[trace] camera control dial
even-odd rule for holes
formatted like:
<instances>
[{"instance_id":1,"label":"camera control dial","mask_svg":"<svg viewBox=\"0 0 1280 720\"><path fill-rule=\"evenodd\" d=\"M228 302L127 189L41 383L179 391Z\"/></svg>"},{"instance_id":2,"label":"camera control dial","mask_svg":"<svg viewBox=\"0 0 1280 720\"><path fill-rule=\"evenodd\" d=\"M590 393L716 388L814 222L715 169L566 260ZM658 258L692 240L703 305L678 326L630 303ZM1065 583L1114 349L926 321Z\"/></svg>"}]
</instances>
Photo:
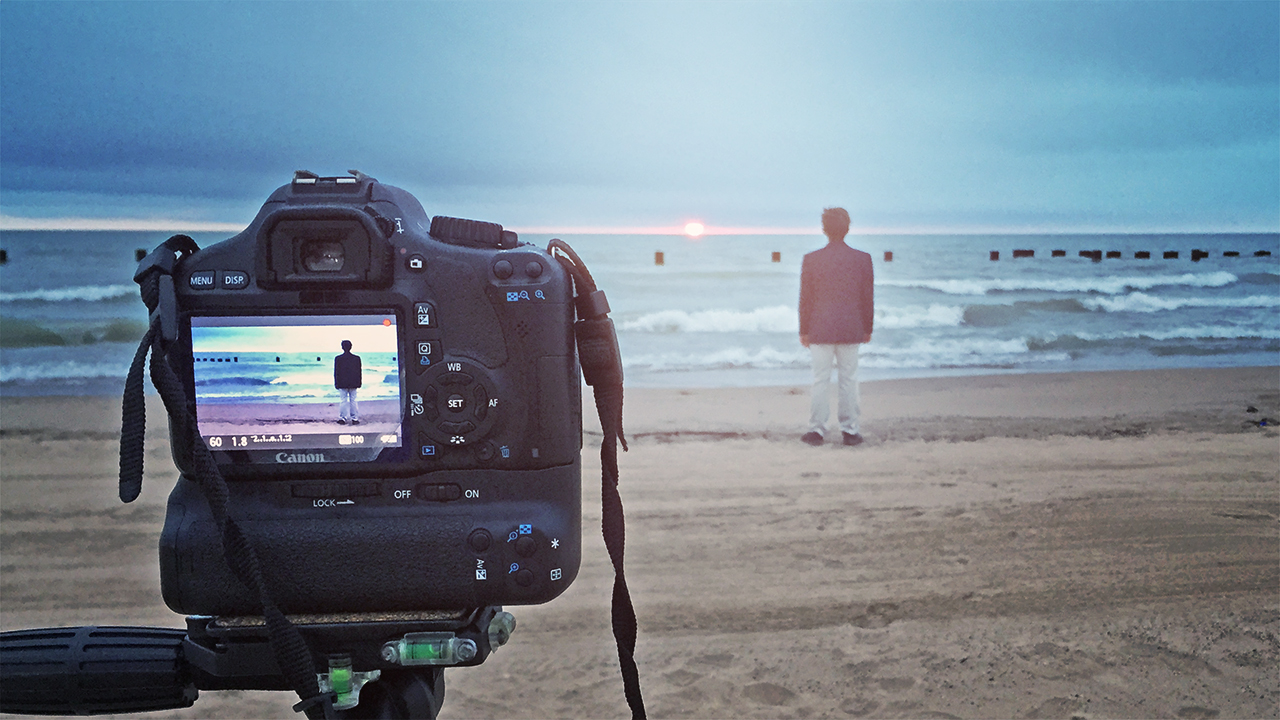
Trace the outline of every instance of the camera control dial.
<instances>
[{"instance_id":1,"label":"camera control dial","mask_svg":"<svg viewBox=\"0 0 1280 720\"><path fill-rule=\"evenodd\" d=\"M426 383L422 393L426 411L419 417L420 431L445 448L474 445L488 435L496 420L499 401L497 389L484 369L470 362L447 359L430 367L422 378Z\"/></svg>"}]
</instances>

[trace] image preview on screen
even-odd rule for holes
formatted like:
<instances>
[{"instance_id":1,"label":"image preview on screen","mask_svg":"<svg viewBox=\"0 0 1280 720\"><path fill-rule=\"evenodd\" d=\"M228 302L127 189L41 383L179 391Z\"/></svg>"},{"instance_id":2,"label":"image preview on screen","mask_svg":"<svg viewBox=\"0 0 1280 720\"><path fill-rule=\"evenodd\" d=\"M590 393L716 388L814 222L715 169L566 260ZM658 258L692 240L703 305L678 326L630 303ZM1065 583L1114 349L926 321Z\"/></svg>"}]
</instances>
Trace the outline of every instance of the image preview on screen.
<instances>
[{"instance_id":1,"label":"image preview on screen","mask_svg":"<svg viewBox=\"0 0 1280 720\"><path fill-rule=\"evenodd\" d=\"M401 375L398 330L395 312L300 316L193 316L191 320L193 380L197 406L197 422L201 436L213 450L259 450L325 449L361 452L345 460L372 459L381 448L401 446Z\"/></svg>"}]
</instances>

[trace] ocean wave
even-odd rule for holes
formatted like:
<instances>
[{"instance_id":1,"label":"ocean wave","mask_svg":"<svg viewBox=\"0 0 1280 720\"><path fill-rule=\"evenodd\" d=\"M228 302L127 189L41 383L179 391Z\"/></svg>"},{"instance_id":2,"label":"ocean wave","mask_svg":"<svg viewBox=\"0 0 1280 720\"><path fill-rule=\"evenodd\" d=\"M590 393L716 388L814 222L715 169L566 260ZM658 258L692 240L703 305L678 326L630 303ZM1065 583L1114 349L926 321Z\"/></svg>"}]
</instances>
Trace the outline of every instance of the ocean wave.
<instances>
[{"instance_id":1,"label":"ocean wave","mask_svg":"<svg viewBox=\"0 0 1280 720\"><path fill-rule=\"evenodd\" d=\"M96 285L14 292L0 292L0 302L20 302L24 301L61 302L73 301L96 302L138 296L137 285L113 284L114 285Z\"/></svg>"},{"instance_id":2,"label":"ocean wave","mask_svg":"<svg viewBox=\"0 0 1280 720\"><path fill-rule=\"evenodd\" d=\"M758 349L748 349L739 347L723 348L705 354L683 353L631 354L623 358L625 368L661 371L720 370L744 368L806 368L810 362L809 351L797 345L796 349L780 350L768 346Z\"/></svg>"},{"instance_id":3,"label":"ocean wave","mask_svg":"<svg viewBox=\"0 0 1280 720\"><path fill-rule=\"evenodd\" d=\"M1044 311L1060 313L1082 313L1090 311L1077 299L1057 299L1044 301L1021 301L1010 304L990 305L973 305L963 309L962 318L963 324L974 327L998 327L1008 325L1035 311Z\"/></svg>"},{"instance_id":4,"label":"ocean wave","mask_svg":"<svg viewBox=\"0 0 1280 720\"><path fill-rule=\"evenodd\" d=\"M919 306L887 307L876 311L875 329L908 329L930 327L957 327L963 322L965 308L940 304L931 304L926 307Z\"/></svg>"},{"instance_id":5,"label":"ocean wave","mask_svg":"<svg viewBox=\"0 0 1280 720\"><path fill-rule=\"evenodd\" d=\"M860 351L860 363L868 367L885 368L920 368L1011 367L1029 362L1061 361L1071 359L1066 352L1033 353L1025 339L1001 340L969 337L952 339L920 338L905 346L895 346L874 342L863 345ZM667 372L748 369L805 369L810 367L811 357L807 348L797 347L781 350L771 347L752 349L737 347L720 349L702 354L694 353L632 354L623 357L626 369Z\"/></svg>"},{"instance_id":6,"label":"ocean wave","mask_svg":"<svg viewBox=\"0 0 1280 720\"><path fill-rule=\"evenodd\" d=\"M1280 274L1265 272L1257 272L1255 273L1242 273L1239 278L1241 282L1247 284L1270 285L1280 284Z\"/></svg>"},{"instance_id":7,"label":"ocean wave","mask_svg":"<svg viewBox=\"0 0 1280 720\"><path fill-rule=\"evenodd\" d=\"M885 279L876 281L881 286L925 289L952 295L977 296L1000 292L1039 291L1071 293L1091 293L1114 294L1165 286L1220 287L1232 284L1238 280L1237 275L1224 271L1208 273L1186 273L1174 275L1120 276L1053 278L946 279Z\"/></svg>"},{"instance_id":8,"label":"ocean wave","mask_svg":"<svg viewBox=\"0 0 1280 720\"><path fill-rule=\"evenodd\" d=\"M868 367L901 369L1006 368L1018 366L1031 362L1051 362L1069 360L1069 353L1038 353L1033 356L1031 347L1025 339L996 339L969 337L949 339L919 339L905 346L892 346L873 343L862 346L860 363Z\"/></svg>"},{"instance_id":9,"label":"ocean wave","mask_svg":"<svg viewBox=\"0 0 1280 720\"><path fill-rule=\"evenodd\" d=\"M745 311L723 310L694 311L668 310L647 314L619 324L622 331L656 333L685 333L689 332L726 333L774 332L796 334L799 328L797 308L785 306L772 306ZM905 329L929 327L956 327L962 322L963 308L933 303L927 306L882 307L876 310L875 327L887 329Z\"/></svg>"},{"instance_id":10,"label":"ocean wave","mask_svg":"<svg viewBox=\"0 0 1280 720\"><path fill-rule=\"evenodd\" d=\"M234 376L230 377L211 378L195 381L194 385L198 387L209 386L254 386L287 385L287 382L251 377Z\"/></svg>"},{"instance_id":11,"label":"ocean wave","mask_svg":"<svg viewBox=\"0 0 1280 720\"><path fill-rule=\"evenodd\" d=\"M798 332L798 319L796 308L784 306L771 306L746 311L724 310L710 310L689 312L680 310L666 310L644 315L633 320L623 321L620 327L623 331L661 333L702 332Z\"/></svg>"},{"instance_id":12,"label":"ocean wave","mask_svg":"<svg viewBox=\"0 0 1280 720\"><path fill-rule=\"evenodd\" d=\"M54 380L63 381L85 380L109 378L118 378L123 382L129 367L127 363L108 363L100 362L86 363L74 361L58 361L26 365L8 365L0 366L0 383L30 383Z\"/></svg>"},{"instance_id":13,"label":"ocean wave","mask_svg":"<svg viewBox=\"0 0 1280 720\"><path fill-rule=\"evenodd\" d=\"M1079 301L1085 308L1110 312L1127 312L1148 313L1177 310L1184 308L1273 308L1280 307L1280 296L1257 295L1239 298L1216 298L1194 297L1164 298L1149 295L1139 292L1111 297L1086 298Z\"/></svg>"},{"instance_id":14,"label":"ocean wave","mask_svg":"<svg viewBox=\"0 0 1280 720\"><path fill-rule=\"evenodd\" d=\"M1046 335L1027 339L1027 345L1032 350L1082 350L1123 341L1143 340L1160 342L1175 341L1245 341L1280 340L1280 329L1228 326L1197 326L1162 330L1131 330L1103 333L1078 332Z\"/></svg>"}]
</instances>

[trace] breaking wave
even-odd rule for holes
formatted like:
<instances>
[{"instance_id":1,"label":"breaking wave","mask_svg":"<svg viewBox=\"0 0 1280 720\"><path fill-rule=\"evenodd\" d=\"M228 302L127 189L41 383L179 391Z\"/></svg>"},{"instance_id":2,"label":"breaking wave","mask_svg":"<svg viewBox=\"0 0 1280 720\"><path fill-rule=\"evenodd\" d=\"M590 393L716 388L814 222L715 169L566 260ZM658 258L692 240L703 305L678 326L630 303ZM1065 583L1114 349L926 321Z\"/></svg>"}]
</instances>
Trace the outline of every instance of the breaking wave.
<instances>
[{"instance_id":1,"label":"breaking wave","mask_svg":"<svg viewBox=\"0 0 1280 720\"><path fill-rule=\"evenodd\" d=\"M747 333L758 332L797 333L799 328L797 308L785 306L772 306L745 311L723 310L692 311L668 310L647 314L631 320L622 321L618 327L623 331L642 333ZM940 304L933 304L926 306L883 306L876 311L875 327L883 329L905 329L929 327L955 327L961 324L964 310L960 307Z\"/></svg>"},{"instance_id":2,"label":"breaking wave","mask_svg":"<svg viewBox=\"0 0 1280 720\"><path fill-rule=\"evenodd\" d=\"M67 302L72 301L91 302L138 297L138 290L136 285L114 284L112 285L96 285L14 292L0 292L0 302Z\"/></svg>"},{"instance_id":3,"label":"breaking wave","mask_svg":"<svg viewBox=\"0 0 1280 720\"><path fill-rule=\"evenodd\" d=\"M1195 297L1163 298L1139 292L1113 297L1085 298L1079 302L1088 309L1110 312L1128 312L1147 313L1178 310L1184 308L1273 308L1280 307L1280 295L1256 295L1238 298L1217 298Z\"/></svg>"}]
</instances>

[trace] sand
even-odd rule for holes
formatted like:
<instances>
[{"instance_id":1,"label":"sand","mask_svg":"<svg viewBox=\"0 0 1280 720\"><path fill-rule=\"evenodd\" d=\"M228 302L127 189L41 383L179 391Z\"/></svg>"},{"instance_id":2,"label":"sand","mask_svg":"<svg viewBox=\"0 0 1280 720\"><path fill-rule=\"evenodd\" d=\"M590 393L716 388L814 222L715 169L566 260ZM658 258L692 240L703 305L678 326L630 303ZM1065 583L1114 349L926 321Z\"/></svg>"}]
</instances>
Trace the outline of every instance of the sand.
<instances>
[{"instance_id":1,"label":"sand","mask_svg":"<svg viewBox=\"0 0 1280 720\"><path fill-rule=\"evenodd\" d=\"M627 569L640 624L637 658L650 717L1250 718L1280 716L1280 433L1258 422L1280 418L1280 368L970 377L864 383L864 446L810 448L799 441L808 404L805 388L628 390L625 418L632 450L621 456L622 495L627 511ZM131 506L115 501L118 403L108 398L5 398L0 409L0 553L0 625L5 629L90 623L181 625L160 601L155 547L173 474L157 403L152 403L144 494ZM511 642L480 667L448 671L444 718L626 717L608 618L611 571L599 533L598 426L588 420L584 466L584 561L576 582L560 599L537 607L509 607L519 623ZM293 717L286 693L204 692L195 706L163 717Z\"/></svg>"},{"instance_id":2,"label":"sand","mask_svg":"<svg viewBox=\"0 0 1280 720\"><path fill-rule=\"evenodd\" d=\"M350 434L352 429L339 422L339 402L320 403L211 403L200 406L198 411L199 427L203 436L226 436L252 434L276 436L287 434L303 436ZM393 400L359 400L360 420L359 432L369 436L398 433L400 420L400 406Z\"/></svg>"}]
</instances>

